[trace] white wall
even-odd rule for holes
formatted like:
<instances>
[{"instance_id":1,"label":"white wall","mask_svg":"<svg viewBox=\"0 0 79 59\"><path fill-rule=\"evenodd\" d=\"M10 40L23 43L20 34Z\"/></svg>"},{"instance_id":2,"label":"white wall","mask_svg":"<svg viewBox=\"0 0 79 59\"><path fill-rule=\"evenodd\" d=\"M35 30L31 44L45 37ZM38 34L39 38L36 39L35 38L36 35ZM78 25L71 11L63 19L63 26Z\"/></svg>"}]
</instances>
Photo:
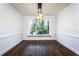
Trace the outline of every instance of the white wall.
<instances>
[{"instance_id":1,"label":"white wall","mask_svg":"<svg viewBox=\"0 0 79 59\"><path fill-rule=\"evenodd\" d=\"M45 19L49 20L49 34L51 34L51 37L28 37L28 35L30 31L29 26L30 28L30 21L34 20L35 18L35 16L24 16L23 19L23 39L26 40L33 39L31 40L35 39L37 40L42 39L42 40L46 39L44 40L49 39L55 39L55 29L56 25L55 27L55 20L56 22L55 16L44 16L44 20L47 20Z\"/></svg>"},{"instance_id":2,"label":"white wall","mask_svg":"<svg viewBox=\"0 0 79 59\"><path fill-rule=\"evenodd\" d=\"M69 48L73 51L77 53L78 55L79 53L79 4L75 3L77 4L72 3L74 4L70 4L68 7L64 8L64 10L58 14L57 21L57 35L58 41L59 41L63 44Z\"/></svg>"},{"instance_id":3,"label":"white wall","mask_svg":"<svg viewBox=\"0 0 79 59\"><path fill-rule=\"evenodd\" d=\"M65 8L64 9L63 11L58 14L57 19L57 23L56 22L56 17L54 16L46 16L44 17L45 21L47 18L49 21L50 26L49 33L53 36L49 37L28 37L29 31L30 30L29 27L29 22L34 19L36 18L33 16L24 16L22 19L22 15L13 8L8 4L0 4L0 55L1 55L7 51L20 42L21 42L22 38L22 35L21 34L23 30L23 38L24 40L37 39L35 40L40 39L44 40L48 39L46 40L51 39L55 39L55 32L57 32L57 40L63 44L70 49L78 54L79 54L79 22L78 24L79 20L79 4L72 4ZM57 29L56 27L56 23L57 25ZM23 28L22 26L23 23Z\"/></svg>"},{"instance_id":4,"label":"white wall","mask_svg":"<svg viewBox=\"0 0 79 59\"><path fill-rule=\"evenodd\" d=\"M22 23L21 25L22 19L22 14L21 16L19 12L18 12L8 4L7 3L3 4L5 3L0 3L0 55L7 51L7 50L11 48L20 42L21 42L22 38L21 36L23 35L21 35L22 31Z\"/></svg>"}]
</instances>

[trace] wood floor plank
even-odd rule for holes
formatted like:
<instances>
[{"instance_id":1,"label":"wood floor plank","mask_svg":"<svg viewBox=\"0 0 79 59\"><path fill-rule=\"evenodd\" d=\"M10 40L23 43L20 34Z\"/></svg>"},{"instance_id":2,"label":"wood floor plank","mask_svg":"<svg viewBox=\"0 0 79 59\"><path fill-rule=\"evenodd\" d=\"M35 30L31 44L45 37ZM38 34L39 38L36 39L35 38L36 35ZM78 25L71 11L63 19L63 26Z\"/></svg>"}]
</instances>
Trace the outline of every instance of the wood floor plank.
<instances>
[{"instance_id":1,"label":"wood floor plank","mask_svg":"<svg viewBox=\"0 0 79 59\"><path fill-rule=\"evenodd\" d=\"M77 56L77 54L76 54L61 44L55 40L24 40L17 45L2 55L3 56Z\"/></svg>"}]
</instances>

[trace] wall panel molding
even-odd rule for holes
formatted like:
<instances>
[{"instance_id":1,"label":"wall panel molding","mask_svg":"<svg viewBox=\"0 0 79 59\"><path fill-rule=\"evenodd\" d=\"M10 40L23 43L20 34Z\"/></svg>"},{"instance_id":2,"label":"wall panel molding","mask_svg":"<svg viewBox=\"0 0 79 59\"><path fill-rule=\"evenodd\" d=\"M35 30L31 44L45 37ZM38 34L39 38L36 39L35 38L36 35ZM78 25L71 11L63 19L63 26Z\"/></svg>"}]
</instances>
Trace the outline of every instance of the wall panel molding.
<instances>
[{"instance_id":1,"label":"wall panel molding","mask_svg":"<svg viewBox=\"0 0 79 59\"><path fill-rule=\"evenodd\" d=\"M23 35L23 40L55 40L56 38L55 39L55 34L54 33L50 35L52 36L47 36L46 38L45 36L39 37L37 36L33 37L35 36L31 37L33 36L29 37L27 33L22 33Z\"/></svg>"},{"instance_id":2,"label":"wall panel molding","mask_svg":"<svg viewBox=\"0 0 79 59\"><path fill-rule=\"evenodd\" d=\"M11 46L7 47L5 50L1 51L0 52L0 57L2 55L15 46L21 42L20 40L19 42L15 43Z\"/></svg>"},{"instance_id":3,"label":"wall panel molding","mask_svg":"<svg viewBox=\"0 0 79 59\"><path fill-rule=\"evenodd\" d=\"M21 34L23 33L9 33L11 34L0 35L0 39L2 39L12 36Z\"/></svg>"},{"instance_id":4,"label":"wall panel molding","mask_svg":"<svg viewBox=\"0 0 79 59\"><path fill-rule=\"evenodd\" d=\"M71 35L67 33L56 33L57 35L56 39L57 39L57 41L64 45L65 46L78 55L79 55L79 50L78 50L79 46L77 45L79 40L79 37L73 35ZM77 43L75 44L75 43ZM76 42L77 41L77 42Z\"/></svg>"},{"instance_id":5,"label":"wall panel molding","mask_svg":"<svg viewBox=\"0 0 79 59\"><path fill-rule=\"evenodd\" d=\"M68 33L65 33L57 32L56 35L64 35L74 38L79 39L79 36Z\"/></svg>"},{"instance_id":6,"label":"wall panel molding","mask_svg":"<svg viewBox=\"0 0 79 59\"><path fill-rule=\"evenodd\" d=\"M13 33L11 34L5 35L1 37L0 38L0 55L4 54L6 52L15 46L22 41L22 36L21 38L22 34L20 33Z\"/></svg>"}]
</instances>

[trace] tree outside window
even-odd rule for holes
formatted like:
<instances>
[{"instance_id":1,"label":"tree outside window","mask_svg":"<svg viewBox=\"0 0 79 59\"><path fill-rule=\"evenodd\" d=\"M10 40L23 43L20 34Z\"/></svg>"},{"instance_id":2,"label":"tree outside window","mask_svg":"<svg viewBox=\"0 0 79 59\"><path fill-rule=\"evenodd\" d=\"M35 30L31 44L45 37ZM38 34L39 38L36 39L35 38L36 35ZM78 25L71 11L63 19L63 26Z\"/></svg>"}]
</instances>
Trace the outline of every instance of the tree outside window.
<instances>
[{"instance_id":1,"label":"tree outside window","mask_svg":"<svg viewBox=\"0 0 79 59\"><path fill-rule=\"evenodd\" d=\"M39 34L49 34L49 21L47 20L42 20L41 22L37 22L37 20L33 20L31 28L31 30L30 34L36 35Z\"/></svg>"}]
</instances>

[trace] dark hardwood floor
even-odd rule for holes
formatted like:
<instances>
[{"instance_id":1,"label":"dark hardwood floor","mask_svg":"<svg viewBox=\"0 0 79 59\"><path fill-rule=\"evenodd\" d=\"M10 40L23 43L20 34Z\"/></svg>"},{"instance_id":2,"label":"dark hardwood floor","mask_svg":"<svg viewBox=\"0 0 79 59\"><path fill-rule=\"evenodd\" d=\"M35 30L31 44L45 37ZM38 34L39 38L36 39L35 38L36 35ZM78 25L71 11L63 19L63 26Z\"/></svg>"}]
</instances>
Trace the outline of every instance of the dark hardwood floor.
<instances>
[{"instance_id":1,"label":"dark hardwood floor","mask_svg":"<svg viewBox=\"0 0 79 59\"><path fill-rule=\"evenodd\" d=\"M69 50L69 49L65 47L55 40L24 40L17 45L4 54L2 55L5 56L78 56L73 52Z\"/></svg>"}]
</instances>

